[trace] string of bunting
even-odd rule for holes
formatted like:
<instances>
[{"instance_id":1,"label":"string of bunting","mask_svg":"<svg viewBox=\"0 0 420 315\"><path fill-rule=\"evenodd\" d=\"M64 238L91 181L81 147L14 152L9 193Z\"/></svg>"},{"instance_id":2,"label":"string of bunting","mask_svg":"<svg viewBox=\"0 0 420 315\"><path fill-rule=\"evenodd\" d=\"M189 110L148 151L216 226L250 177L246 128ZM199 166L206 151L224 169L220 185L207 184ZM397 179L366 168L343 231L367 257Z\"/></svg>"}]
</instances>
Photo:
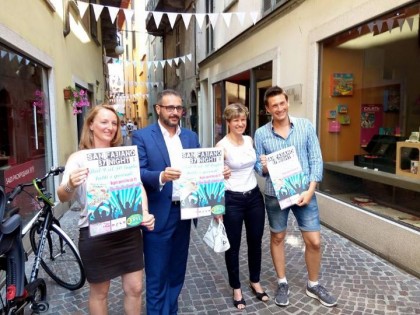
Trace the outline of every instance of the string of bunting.
<instances>
[{"instance_id":1,"label":"string of bunting","mask_svg":"<svg viewBox=\"0 0 420 315\"><path fill-rule=\"evenodd\" d=\"M139 66L143 67L147 64L148 69L150 69L153 65L156 70L159 66L160 65L163 69L167 63L170 67L175 66L173 65L178 66L181 62L186 63L186 61L190 61L190 63L192 59L192 55L191 53L186 55L178 57L167 59L151 61L147 61L125 60L117 59L119 58L106 57L106 63L112 61L112 63L117 64L131 64L135 67Z\"/></svg>"},{"instance_id":2,"label":"string of bunting","mask_svg":"<svg viewBox=\"0 0 420 315\"><path fill-rule=\"evenodd\" d=\"M194 16L201 30L206 16L208 17L211 25L214 30L220 15L229 29L233 14L237 17L239 22L243 27L246 16L249 15L254 26L259 18L259 11L245 12L209 13L181 13L171 12L149 11L144 11L145 19L150 13L153 17L157 28L159 28L162 17L166 14L169 20L172 30L178 17L180 14L187 30L191 19ZM124 9L117 7L107 6L79 1L78 2L79 11L82 18L86 12L89 5L92 6L96 20L98 20L104 8L107 8L110 15L111 22L114 23L117 16L121 9L124 13L126 21L130 21L135 11L131 9ZM412 31L413 18L404 18L392 17L385 20L379 20L369 23L368 27L371 33L376 25L380 33L384 23L387 24L389 32L391 32L395 18L397 19L400 31L406 19ZM362 27L359 27L357 32L361 32Z\"/></svg>"},{"instance_id":3,"label":"string of bunting","mask_svg":"<svg viewBox=\"0 0 420 315\"><path fill-rule=\"evenodd\" d=\"M148 11L144 11L146 18L150 13L153 17L157 28L159 27L163 15L166 14L170 23L172 29L179 14L181 16L187 30L189 26L190 20L194 15L201 30L205 17L208 16L210 22L214 30L217 22L220 15L229 29L231 21L233 15L235 15L242 27L248 13L254 26L258 19L259 15L258 11L248 12L220 13L180 13L170 12ZM83 17L86 12L89 5L91 5L97 22L104 8L107 8L110 16L111 22L114 23L117 15L121 9L124 13L126 21L130 21L135 11L131 9L122 9L118 7L108 6L78 1L77 3L79 8L80 16Z\"/></svg>"},{"instance_id":4,"label":"string of bunting","mask_svg":"<svg viewBox=\"0 0 420 315\"><path fill-rule=\"evenodd\" d=\"M145 86L149 88L156 86L162 85L162 87L164 83L162 81L150 82L152 81L143 82L127 81L123 80L119 80L117 85L134 87Z\"/></svg>"}]
</instances>

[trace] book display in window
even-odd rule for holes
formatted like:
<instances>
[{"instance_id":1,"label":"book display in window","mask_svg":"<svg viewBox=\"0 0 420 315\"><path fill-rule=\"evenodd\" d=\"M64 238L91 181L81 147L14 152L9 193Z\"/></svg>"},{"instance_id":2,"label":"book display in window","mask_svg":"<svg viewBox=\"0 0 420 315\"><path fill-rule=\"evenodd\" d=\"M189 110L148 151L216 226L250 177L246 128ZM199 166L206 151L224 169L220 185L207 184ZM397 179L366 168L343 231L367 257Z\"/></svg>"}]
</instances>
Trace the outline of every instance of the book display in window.
<instances>
[{"instance_id":1,"label":"book display in window","mask_svg":"<svg viewBox=\"0 0 420 315\"><path fill-rule=\"evenodd\" d=\"M361 107L361 146L366 147L374 135L379 134L379 129L383 124L383 108L382 104L362 104Z\"/></svg>"},{"instance_id":2,"label":"book display in window","mask_svg":"<svg viewBox=\"0 0 420 315\"><path fill-rule=\"evenodd\" d=\"M335 97L342 96L352 96L353 94L353 74L347 73L333 73L330 78L330 95Z\"/></svg>"}]
</instances>

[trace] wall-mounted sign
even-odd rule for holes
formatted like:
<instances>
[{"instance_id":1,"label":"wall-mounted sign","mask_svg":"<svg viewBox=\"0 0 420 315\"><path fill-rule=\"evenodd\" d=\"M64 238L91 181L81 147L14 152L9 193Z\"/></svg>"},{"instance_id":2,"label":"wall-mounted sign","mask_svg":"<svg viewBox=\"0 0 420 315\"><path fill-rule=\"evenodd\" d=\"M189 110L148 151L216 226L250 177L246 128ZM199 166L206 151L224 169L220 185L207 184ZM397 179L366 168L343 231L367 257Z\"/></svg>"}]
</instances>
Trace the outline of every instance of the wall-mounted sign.
<instances>
[{"instance_id":1,"label":"wall-mounted sign","mask_svg":"<svg viewBox=\"0 0 420 315\"><path fill-rule=\"evenodd\" d=\"M283 88L286 93L288 96L288 100L290 105L298 104L302 104L302 84L295 84L297 85L288 86Z\"/></svg>"}]
</instances>

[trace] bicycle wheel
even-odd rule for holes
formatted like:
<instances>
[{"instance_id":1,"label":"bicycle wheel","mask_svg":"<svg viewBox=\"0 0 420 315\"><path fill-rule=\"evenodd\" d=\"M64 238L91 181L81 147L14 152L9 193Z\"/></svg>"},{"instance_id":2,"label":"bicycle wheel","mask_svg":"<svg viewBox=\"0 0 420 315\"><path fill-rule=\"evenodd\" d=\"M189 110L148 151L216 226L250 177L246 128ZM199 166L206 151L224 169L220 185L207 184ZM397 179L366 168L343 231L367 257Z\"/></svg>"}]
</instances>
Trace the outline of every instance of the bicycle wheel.
<instances>
[{"instance_id":1,"label":"bicycle wheel","mask_svg":"<svg viewBox=\"0 0 420 315\"><path fill-rule=\"evenodd\" d=\"M32 314L37 314L45 312L49 309L49 305L46 301L47 294L47 290L45 281L42 279L37 279L32 283L27 285L27 289L29 293L30 295L31 293L30 300L30 309L32 310Z\"/></svg>"},{"instance_id":2,"label":"bicycle wheel","mask_svg":"<svg viewBox=\"0 0 420 315\"><path fill-rule=\"evenodd\" d=\"M50 277L60 285L70 290L76 290L83 287L86 279L81 259L76 246L67 234L59 227L55 224L52 224L50 229L47 234L47 237L41 259L41 265ZM40 222L36 222L31 228L30 233L30 240L32 248L35 254L38 252L39 241L42 233L42 225Z\"/></svg>"}]
</instances>

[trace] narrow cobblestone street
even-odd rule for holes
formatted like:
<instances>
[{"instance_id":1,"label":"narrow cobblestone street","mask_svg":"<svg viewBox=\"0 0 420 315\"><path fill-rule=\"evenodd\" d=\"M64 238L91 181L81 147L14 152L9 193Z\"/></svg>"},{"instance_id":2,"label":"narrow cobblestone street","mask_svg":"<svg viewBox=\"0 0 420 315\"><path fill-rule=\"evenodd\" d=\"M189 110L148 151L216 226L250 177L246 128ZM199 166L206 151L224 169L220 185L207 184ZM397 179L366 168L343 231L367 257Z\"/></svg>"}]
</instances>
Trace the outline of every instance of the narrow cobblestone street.
<instances>
[{"instance_id":1,"label":"narrow cobblestone street","mask_svg":"<svg viewBox=\"0 0 420 315\"><path fill-rule=\"evenodd\" d=\"M261 282L271 299L265 304L254 297L248 286L247 266L246 259L247 253L245 237L242 242L242 254L240 258L242 287L247 306L245 312L236 311L232 304L232 291L229 287L225 268L224 255L212 253L202 239L209 222L209 218L199 219L198 229L192 229L188 267L185 284L179 302L179 314L276 314L388 314L420 314L420 280L328 229L322 226L323 256L321 274L321 282L338 297L338 307L327 308L305 294L306 272L304 261L303 244L293 218L290 222L286 253L288 282L290 286L290 305L282 309L275 305L273 299L276 288L276 280L269 249L269 232L267 224L263 240L263 257ZM42 270L40 276L45 278L48 288L48 300L51 308L46 314L73 314L78 315L87 314L88 285L74 293L56 285ZM114 280L111 285L109 304L109 315L123 315L122 301L123 297L119 280ZM77 235L77 220L79 211L68 211L61 220L63 229L75 239Z\"/></svg>"}]
</instances>

